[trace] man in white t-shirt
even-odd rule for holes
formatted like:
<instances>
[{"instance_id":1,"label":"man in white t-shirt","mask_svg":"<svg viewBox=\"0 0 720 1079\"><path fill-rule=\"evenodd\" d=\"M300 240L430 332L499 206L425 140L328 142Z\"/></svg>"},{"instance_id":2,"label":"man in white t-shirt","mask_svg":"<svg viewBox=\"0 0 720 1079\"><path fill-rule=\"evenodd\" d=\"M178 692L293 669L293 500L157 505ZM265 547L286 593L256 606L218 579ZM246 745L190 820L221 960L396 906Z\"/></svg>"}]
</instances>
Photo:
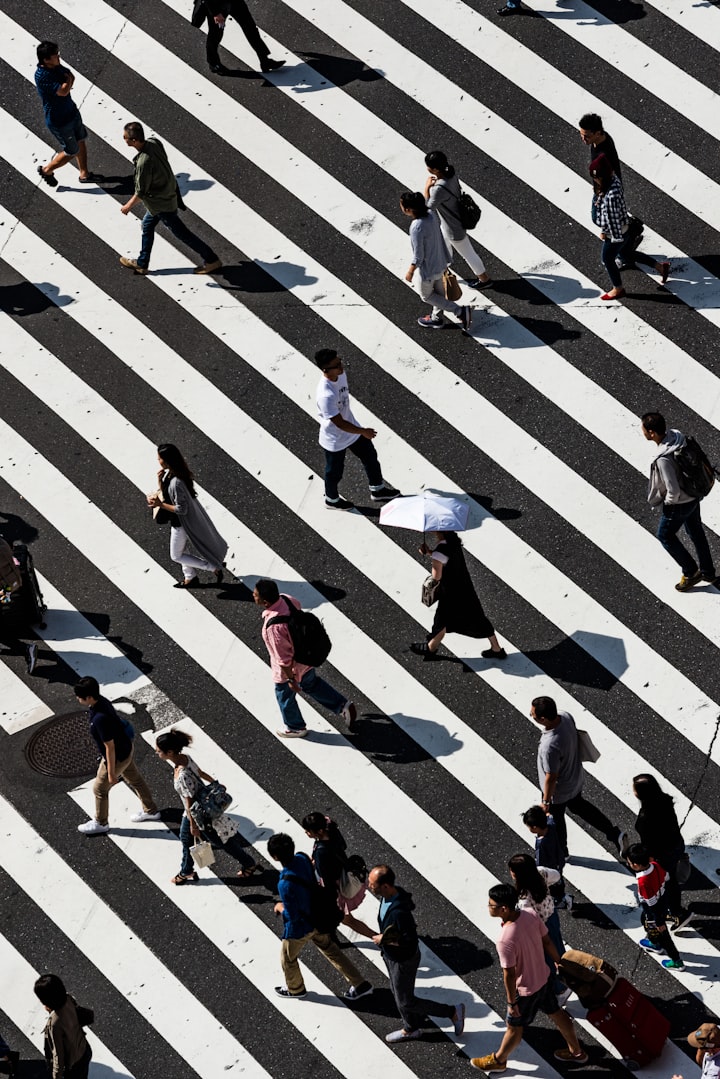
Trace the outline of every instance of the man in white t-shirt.
<instances>
[{"instance_id":1,"label":"man in white t-shirt","mask_svg":"<svg viewBox=\"0 0 720 1079\"><path fill-rule=\"evenodd\" d=\"M343 476L346 450L350 449L360 460L367 474L372 502L390 501L401 493L383 480L380 464L372 441L377 433L374 429L360 426L351 412L347 377L344 372L342 361L334 349L321 349L315 355L315 362L322 372L316 395L316 400L320 421L319 443L325 452L325 504L328 509L350 509L354 504L339 495L338 485Z\"/></svg>"},{"instance_id":2,"label":"man in white t-shirt","mask_svg":"<svg viewBox=\"0 0 720 1079\"><path fill-rule=\"evenodd\" d=\"M688 1042L696 1051L696 1063L702 1067L701 1079L720 1079L720 1031L715 1023L706 1022L702 1024L697 1030L688 1036Z\"/></svg>"}]
</instances>

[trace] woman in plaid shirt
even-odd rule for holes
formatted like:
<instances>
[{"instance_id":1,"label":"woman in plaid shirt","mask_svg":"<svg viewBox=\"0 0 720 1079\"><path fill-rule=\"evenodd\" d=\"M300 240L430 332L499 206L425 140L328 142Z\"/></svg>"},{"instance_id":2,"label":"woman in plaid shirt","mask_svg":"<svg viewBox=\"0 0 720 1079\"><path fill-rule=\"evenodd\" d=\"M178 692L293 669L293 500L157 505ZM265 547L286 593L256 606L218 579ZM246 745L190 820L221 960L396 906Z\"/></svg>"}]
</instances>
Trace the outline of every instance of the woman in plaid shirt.
<instances>
[{"instance_id":1,"label":"woman in plaid shirt","mask_svg":"<svg viewBox=\"0 0 720 1079\"><path fill-rule=\"evenodd\" d=\"M628 223L628 215L622 183L605 154L601 153L594 158L589 167L593 179L594 193L592 212L593 222L601 228L600 237L602 241L601 260L606 269L613 288L601 296L602 300L607 301L625 296L621 275L616 260L619 256L622 261ZM651 266L660 274L662 285L666 282L670 270L669 262L656 262L636 251L627 255L628 265L637 260Z\"/></svg>"}]
</instances>

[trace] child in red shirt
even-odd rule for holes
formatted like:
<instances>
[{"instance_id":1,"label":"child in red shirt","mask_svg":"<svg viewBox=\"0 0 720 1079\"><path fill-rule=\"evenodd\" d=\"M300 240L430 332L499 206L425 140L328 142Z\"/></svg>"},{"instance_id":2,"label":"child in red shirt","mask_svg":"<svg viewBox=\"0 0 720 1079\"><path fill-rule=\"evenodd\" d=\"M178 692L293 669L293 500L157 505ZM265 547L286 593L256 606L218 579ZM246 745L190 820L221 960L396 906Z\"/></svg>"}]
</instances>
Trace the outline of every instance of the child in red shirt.
<instances>
[{"instance_id":1,"label":"child in red shirt","mask_svg":"<svg viewBox=\"0 0 720 1079\"><path fill-rule=\"evenodd\" d=\"M657 862L650 858L647 848L642 844L634 844L626 851L626 863L636 876L639 902L642 909L642 922L649 936L640 941L641 946L652 951L665 951L669 957L661 962L663 966L670 969L682 969L684 965L666 924L668 903L664 888L670 876Z\"/></svg>"}]
</instances>

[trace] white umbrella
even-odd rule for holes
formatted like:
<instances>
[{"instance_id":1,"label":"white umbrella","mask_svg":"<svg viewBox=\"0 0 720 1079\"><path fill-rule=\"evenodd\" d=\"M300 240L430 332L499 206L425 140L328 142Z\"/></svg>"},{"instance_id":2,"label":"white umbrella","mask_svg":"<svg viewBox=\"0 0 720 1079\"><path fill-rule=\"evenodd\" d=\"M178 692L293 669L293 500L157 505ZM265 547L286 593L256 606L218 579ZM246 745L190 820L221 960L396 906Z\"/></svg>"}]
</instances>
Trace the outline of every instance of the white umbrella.
<instances>
[{"instance_id":1,"label":"white umbrella","mask_svg":"<svg viewBox=\"0 0 720 1079\"><path fill-rule=\"evenodd\" d=\"M387 526L402 527L421 532L432 531L460 531L466 528L469 511L468 504L460 498L443 494L433 491L425 491L419 494L407 496L399 496L384 505L380 512L380 523Z\"/></svg>"}]
</instances>

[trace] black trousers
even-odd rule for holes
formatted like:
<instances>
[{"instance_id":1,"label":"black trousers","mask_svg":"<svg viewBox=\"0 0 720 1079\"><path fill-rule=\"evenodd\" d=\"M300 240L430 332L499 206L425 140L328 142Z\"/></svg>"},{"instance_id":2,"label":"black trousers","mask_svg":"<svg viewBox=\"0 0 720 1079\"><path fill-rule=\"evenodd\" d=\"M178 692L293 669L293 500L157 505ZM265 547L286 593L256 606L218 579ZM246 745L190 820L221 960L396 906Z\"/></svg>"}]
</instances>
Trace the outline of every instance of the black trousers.
<instances>
[{"instance_id":1,"label":"black trousers","mask_svg":"<svg viewBox=\"0 0 720 1079\"><path fill-rule=\"evenodd\" d=\"M269 56L270 52L268 47L262 40L254 20L244 0L231 0L225 5L229 10L229 15L237 21L246 37L247 41L256 53L261 62ZM206 52L208 64L213 65L219 64L218 47L223 35L223 29L218 26L212 15L207 13L208 29L206 44Z\"/></svg>"},{"instance_id":2,"label":"black trousers","mask_svg":"<svg viewBox=\"0 0 720 1079\"><path fill-rule=\"evenodd\" d=\"M581 792L565 803L553 802L550 810L555 823L558 838L567 856L567 831L565 817L565 811L569 810L588 824L603 833L609 841L615 842L619 829L595 806L584 798Z\"/></svg>"}]
</instances>

